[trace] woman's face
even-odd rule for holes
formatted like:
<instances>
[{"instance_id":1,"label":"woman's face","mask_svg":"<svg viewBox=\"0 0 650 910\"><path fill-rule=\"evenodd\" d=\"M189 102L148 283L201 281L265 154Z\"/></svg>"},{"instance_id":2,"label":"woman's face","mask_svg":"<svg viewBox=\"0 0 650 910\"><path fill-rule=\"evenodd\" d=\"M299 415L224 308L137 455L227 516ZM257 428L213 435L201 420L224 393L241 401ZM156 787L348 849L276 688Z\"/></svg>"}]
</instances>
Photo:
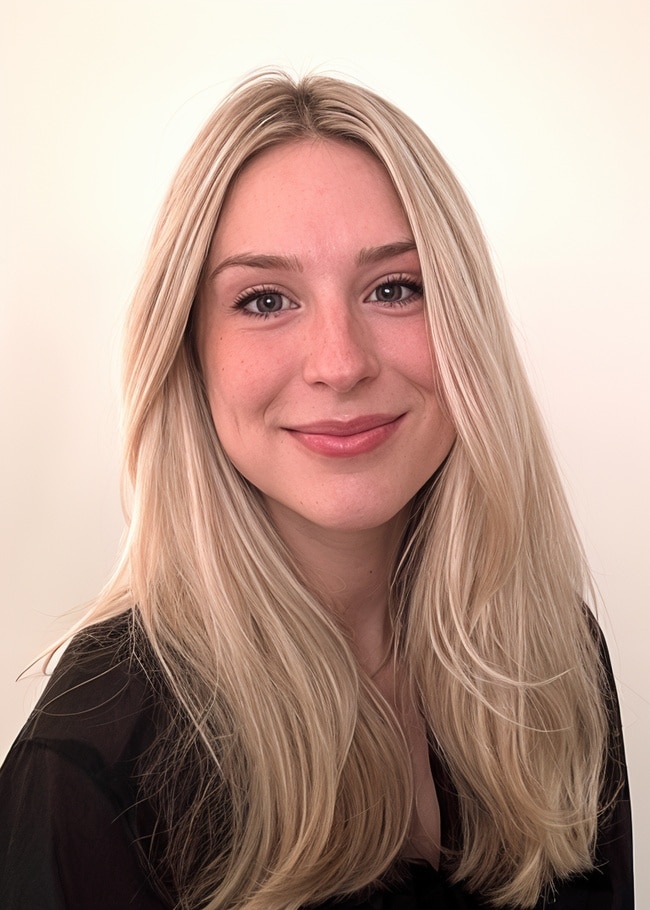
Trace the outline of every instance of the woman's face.
<instances>
[{"instance_id":1,"label":"woman's face","mask_svg":"<svg viewBox=\"0 0 650 910\"><path fill-rule=\"evenodd\" d=\"M264 151L243 169L228 196L212 242L198 309L197 344L215 426L223 448L238 470L261 491L281 533L287 522L307 532L310 526L345 531L375 529L398 521L409 501L442 463L452 444L455 431L439 405L423 307L420 265L409 225L387 174L377 160L361 147L337 141L300 140Z\"/></svg>"}]
</instances>

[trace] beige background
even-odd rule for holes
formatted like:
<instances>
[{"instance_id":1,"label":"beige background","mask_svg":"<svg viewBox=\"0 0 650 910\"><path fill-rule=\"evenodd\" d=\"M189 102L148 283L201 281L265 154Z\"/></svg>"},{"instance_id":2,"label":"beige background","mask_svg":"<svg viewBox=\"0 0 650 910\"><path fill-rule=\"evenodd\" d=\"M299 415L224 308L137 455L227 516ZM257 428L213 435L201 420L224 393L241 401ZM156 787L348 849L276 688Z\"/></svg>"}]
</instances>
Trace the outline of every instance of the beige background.
<instances>
[{"instance_id":1,"label":"beige background","mask_svg":"<svg viewBox=\"0 0 650 910\"><path fill-rule=\"evenodd\" d=\"M650 234L650 5L643 0L498 0L400 1L364 0L259 0L6 0L0 2L3 136L0 146L0 268L1 522L0 756L9 746L38 693L35 677L15 685L17 674L70 620L62 615L93 597L111 566L122 529L118 490L116 359L120 324L161 195L180 154L223 93L247 70L276 62L300 71L316 67L355 77L393 99L425 127L455 167L479 211L491 241L516 327L551 433L605 606L602 615L619 681L635 806L639 907L650 906L650 791L645 766L649 753L649 546Z\"/></svg>"}]
</instances>

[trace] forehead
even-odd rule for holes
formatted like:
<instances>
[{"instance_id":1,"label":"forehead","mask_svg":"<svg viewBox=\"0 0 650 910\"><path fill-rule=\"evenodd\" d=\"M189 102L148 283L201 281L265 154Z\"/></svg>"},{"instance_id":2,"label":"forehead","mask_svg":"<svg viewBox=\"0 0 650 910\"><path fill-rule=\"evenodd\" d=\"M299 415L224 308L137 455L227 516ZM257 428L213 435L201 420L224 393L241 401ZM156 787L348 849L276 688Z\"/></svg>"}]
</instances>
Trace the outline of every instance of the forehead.
<instances>
[{"instance_id":1,"label":"forehead","mask_svg":"<svg viewBox=\"0 0 650 910\"><path fill-rule=\"evenodd\" d=\"M246 164L228 191L212 242L222 255L232 253L231 247L253 249L260 243L270 246L313 242L318 238L328 246L364 233L366 245L412 239L410 228L394 186L382 163L366 148L354 142L316 138L308 138L284 143L261 152Z\"/></svg>"},{"instance_id":2,"label":"forehead","mask_svg":"<svg viewBox=\"0 0 650 910\"><path fill-rule=\"evenodd\" d=\"M295 139L274 145L257 153L244 164L228 191L227 200L236 192L255 183L269 179L281 181L288 176L303 183L307 179L316 181L321 180L330 182L336 179L349 182L362 172L368 172L369 176L384 182L392 189L392 185L383 164L367 147L356 141L314 136Z\"/></svg>"}]
</instances>

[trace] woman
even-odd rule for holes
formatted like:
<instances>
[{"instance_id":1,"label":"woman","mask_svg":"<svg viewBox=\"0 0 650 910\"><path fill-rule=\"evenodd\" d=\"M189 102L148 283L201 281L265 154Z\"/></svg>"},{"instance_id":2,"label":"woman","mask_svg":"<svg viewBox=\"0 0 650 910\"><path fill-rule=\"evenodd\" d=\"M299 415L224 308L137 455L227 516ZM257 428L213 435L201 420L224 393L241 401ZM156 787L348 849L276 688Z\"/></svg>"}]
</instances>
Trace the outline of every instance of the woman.
<instances>
[{"instance_id":1,"label":"woman","mask_svg":"<svg viewBox=\"0 0 650 910\"><path fill-rule=\"evenodd\" d=\"M7 762L2 778L4 907L182 908L417 907L632 908L630 826L620 723L604 646L582 600L589 588L584 561L515 348L480 229L462 190L435 148L404 114L364 89L315 75L295 84L282 74L266 73L248 81L223 102L188 153L167 197L128 323L125 365L126 473L132 489L129 533L120 566L69 647Z\"/></svg>"}]
</instances>

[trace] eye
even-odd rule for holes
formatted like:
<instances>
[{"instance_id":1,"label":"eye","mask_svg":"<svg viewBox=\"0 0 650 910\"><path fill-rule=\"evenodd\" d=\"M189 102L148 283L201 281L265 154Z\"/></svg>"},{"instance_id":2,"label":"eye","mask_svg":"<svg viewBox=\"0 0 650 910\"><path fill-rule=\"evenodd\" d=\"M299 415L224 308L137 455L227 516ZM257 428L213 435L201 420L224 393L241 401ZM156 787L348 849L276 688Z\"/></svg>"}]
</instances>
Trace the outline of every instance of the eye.
<instances>
[{"instance_id":1,"label":"eye","mask_svg":"<svg viewBox=\"0 0 650 910\"><path fill-rule=\"evenodd\" d=\"M392 279L384 281L376 287L367 299L370 302L377 302L387 304L404 304L411 300L418 299L422 294L422 288L420 284L414 281L401 278Z\"/></svg>"},{"instance_id":2,"label":"eye","mask_svg":"<svg viewBox=\"0 0 650 910\"><path fill-rule=\"evenodd\" d=\"M237 310L242 310L248 314L255 316L269 316L290 309L293 305L291 301L286 295L274 290L255 290L247 293L239 299L235 301L234 306Z\"/></svg>"}]
</instances>

